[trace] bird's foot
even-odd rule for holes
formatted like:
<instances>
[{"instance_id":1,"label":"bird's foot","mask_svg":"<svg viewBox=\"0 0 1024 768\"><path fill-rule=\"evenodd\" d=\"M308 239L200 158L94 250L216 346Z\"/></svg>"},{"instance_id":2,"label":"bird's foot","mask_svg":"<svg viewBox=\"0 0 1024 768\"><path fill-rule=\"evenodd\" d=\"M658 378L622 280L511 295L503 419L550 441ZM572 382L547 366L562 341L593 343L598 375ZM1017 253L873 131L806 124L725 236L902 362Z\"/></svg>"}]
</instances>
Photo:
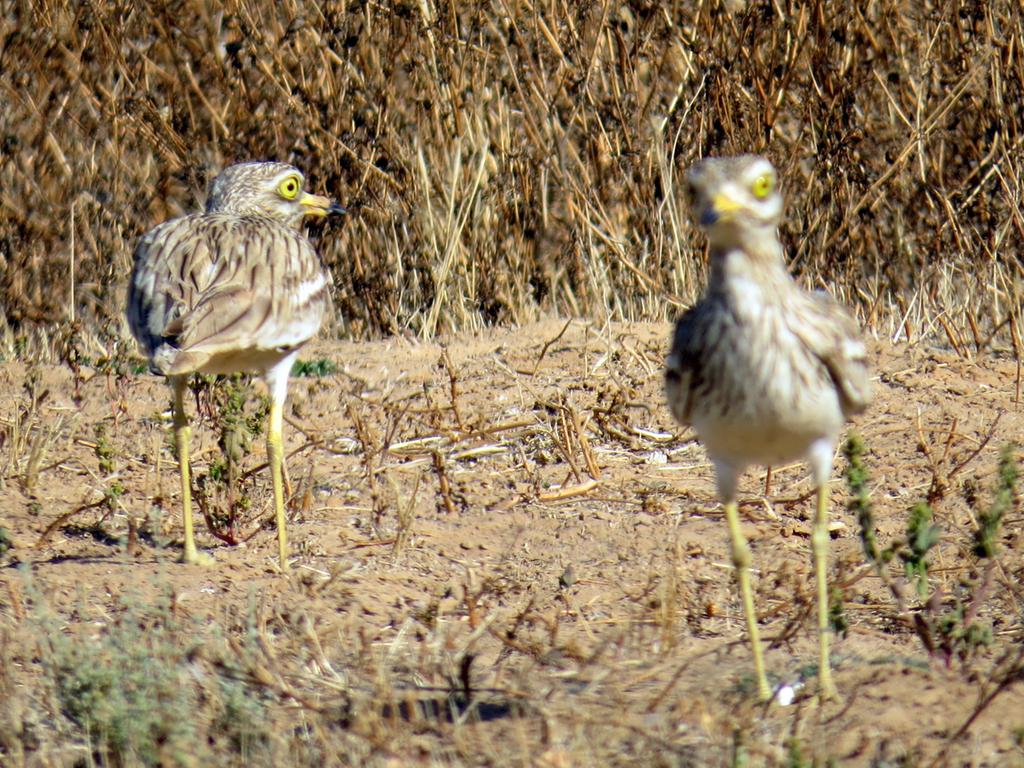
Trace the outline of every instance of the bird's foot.
<instances>
[{"instance_id":1,"label":"bird's foot","mask_svg":"<svg viewBox=\"0 0 1024 768\"><path fill-rule=\"evenodd\" d=\"M830 679L829 681L819 686L818 699L819 704L822 705L827 702L832 703L839 702L840 698L837 689Z\"/></svg>"},{"instance_id":2,"label":"bird's foot","mask_svg":"<svg viewBox=\"0 0 1024 768\"><path fill-rule=\"evenodd\" d=\"M286 558L284 559L276 559L268 558L269 565L268 570L276 574L287 575L292 572L291 565L291 561Z\"/></svg>"},{"instance_id":3,"label":"bird's foot","mask_svg":"<svg viewBox=\"0 0 1024 768\"><path fill-rule=\"evenodd\" d=\"M180 562L187 564L197 565L207 567L215 565L216 561L214 557L208 553L195 550L186 550L182 555Z\"/></svg>"}]
</instances>

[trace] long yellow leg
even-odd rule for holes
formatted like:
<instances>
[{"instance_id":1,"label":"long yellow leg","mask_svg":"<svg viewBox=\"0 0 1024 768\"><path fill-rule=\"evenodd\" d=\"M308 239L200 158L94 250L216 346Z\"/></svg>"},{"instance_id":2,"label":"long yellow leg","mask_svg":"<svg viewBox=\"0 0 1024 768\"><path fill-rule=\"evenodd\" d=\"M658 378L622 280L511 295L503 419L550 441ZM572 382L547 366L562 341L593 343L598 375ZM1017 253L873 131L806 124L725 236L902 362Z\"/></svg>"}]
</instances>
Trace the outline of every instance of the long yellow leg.
<instances>
[{"instance_id":1,"label":"long yellow leg","mask_svg":"<svg viewBox=\"0 0 1024 768\"><path fill-rule=\"evenodd\" d=\"M766 676L753 597L750 582L749 570L751 555L749 547L741 529L736 502L732 501L724 505L730 532L732 547L732 556L746 616L748 632L753 651L755 672L757 678L759 695L762 701L770 701L771 693Z\"/></svg>"},{"instance_id":2,"label":"long yellow leg","mask_svg":"<svg viewBox=\"0 0 1024 768\"><path fill-rule=\"evenodd\" d=\"M184 535L185 539L182 561L186 563L196 563L200 561L194 537L191 491L190 464L190 453L189 449L191 430L185 410L184 397L187 381L187 377L175 377L172 382L174 397L174 409L173 420L176 448L180 471Z\"/></svg>"},{"instance_id":3,"label":"long yellow leg","mask_svg":"<svg viewBox=\"0 0 1024 768\"><path fill-rule=\"evenodd\" d=\"M812 534L812 545L814 557L818 598L818 621L820 652L819 679L821 699L834 698L836 691L831 675L829 652L829 613L827 579L828 547L829 542L828 523L828 486L827 482L819 486L818 492L816 517Z\"/></svg>"},{"instance_id":4,"label":"long yellow leg","mask_svg":"<svg viewBox=\"0 0 1024 768\"><path fill-rule=\"evenodd\" d=\"M276 398L271 403L270 420L267 442L268 461L271 469L276 521L278 534L280 567L281 571L285 572L289 570L285 511L284 504L282 469L283 447L282 435L283 421L283 403Z\"/></svg>"}]
</instances>

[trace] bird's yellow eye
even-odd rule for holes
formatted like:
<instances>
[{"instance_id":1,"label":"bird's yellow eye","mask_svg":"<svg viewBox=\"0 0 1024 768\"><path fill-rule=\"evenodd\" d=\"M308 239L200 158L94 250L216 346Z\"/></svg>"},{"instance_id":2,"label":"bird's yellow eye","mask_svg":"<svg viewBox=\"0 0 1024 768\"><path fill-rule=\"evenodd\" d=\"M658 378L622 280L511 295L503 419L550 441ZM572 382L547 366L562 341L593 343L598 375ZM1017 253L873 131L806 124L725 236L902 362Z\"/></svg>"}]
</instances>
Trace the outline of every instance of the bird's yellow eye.
<instances>
[{"instance_id":1,"label":"bird's yellow eye","mask_svg":"<svg viewBox=\"0 0 1024 768\"><path fill-rule=\"evenodd\" d=\"M278 189L280 195L287 200L292 200L296 198L301 186L298 177L294 176L289 176L280 183Z\"/></svg>"},{"instance_id":2,"label":"bird's yellow eye","mask_svg":"<svg viewBox=\"0 0 1024 768\"><path fill-rule=\"evenodd\" d=\"M770 174L765 173L759 176L755 179L752 185L751 190L754 196L759 199L764 199L773 191L774 185L774 177Z\"/></svg>"}]
</instances>

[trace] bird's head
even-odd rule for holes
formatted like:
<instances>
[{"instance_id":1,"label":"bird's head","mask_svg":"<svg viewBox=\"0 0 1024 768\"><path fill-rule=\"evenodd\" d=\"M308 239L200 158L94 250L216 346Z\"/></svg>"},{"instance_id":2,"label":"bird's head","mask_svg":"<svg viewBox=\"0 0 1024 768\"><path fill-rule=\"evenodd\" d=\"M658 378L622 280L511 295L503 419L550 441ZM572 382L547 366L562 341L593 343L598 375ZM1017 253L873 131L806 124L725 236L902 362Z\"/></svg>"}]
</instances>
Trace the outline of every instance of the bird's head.
<instances>
[{"instance_id":1,"label":"bird's head","mask_svg":"<svg viewBox=\"0 0 1024 768\"><path fill-rule=\"evenodd\" d=\"M274 162L247 162L233 165L225 169L214 179L206 205L206 213L230 213L238 215L257 215L269 217L289 227L298 227L307 216L322 217L335 213L343 213L345 209L327 198L304 191L304 175L291 165Z\"/></svg>"},{"instance_id":2,"label":"bird's head","mask_svg":"<svg viewBox=\"0 0 1024 768\"><path fill-rule=\"evenodd\" d=\"M694 215L698 225L707 232L712 250L719 252L738 249L758 251L777 243L776 229L782 213L782 198L777 189L776 171L768 160L759 156L746 155L734 157L710 158L700 161L687 172L686 179Z\"/></svg>"}]
</instances>

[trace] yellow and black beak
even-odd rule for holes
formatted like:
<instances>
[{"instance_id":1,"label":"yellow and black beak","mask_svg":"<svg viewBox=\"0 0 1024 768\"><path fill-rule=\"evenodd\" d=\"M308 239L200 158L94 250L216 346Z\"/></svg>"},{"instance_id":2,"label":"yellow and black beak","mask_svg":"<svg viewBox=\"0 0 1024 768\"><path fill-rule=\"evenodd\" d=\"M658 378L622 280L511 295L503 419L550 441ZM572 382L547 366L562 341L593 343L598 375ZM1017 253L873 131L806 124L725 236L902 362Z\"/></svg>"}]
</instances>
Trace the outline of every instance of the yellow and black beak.
<instances>
[{"instance_id":1,"label":"yellow and black beak","mask_svg":"<svg viewBox=\"0 0 1024 768\"><path fill-rule=\"evenodd\" d=\"M701 213L699 222L703 227L711 226L723 220L728 220L732 214L744 207L738 203L725 193L720 192L714 196L710 202Z\"/></svg>"},{"instance_id":2,"label":"yellow and black beak","mask_svg":"<svg viewBox=\"0 0 1024 768\"><path fill-rule=\"evenodd\" d=\"M331 214L341 214L346 212L345 208L325 197L304 192L298 202L305 208L304 213L308 216L324 217Z\"/></svg>"}]
</instances>

